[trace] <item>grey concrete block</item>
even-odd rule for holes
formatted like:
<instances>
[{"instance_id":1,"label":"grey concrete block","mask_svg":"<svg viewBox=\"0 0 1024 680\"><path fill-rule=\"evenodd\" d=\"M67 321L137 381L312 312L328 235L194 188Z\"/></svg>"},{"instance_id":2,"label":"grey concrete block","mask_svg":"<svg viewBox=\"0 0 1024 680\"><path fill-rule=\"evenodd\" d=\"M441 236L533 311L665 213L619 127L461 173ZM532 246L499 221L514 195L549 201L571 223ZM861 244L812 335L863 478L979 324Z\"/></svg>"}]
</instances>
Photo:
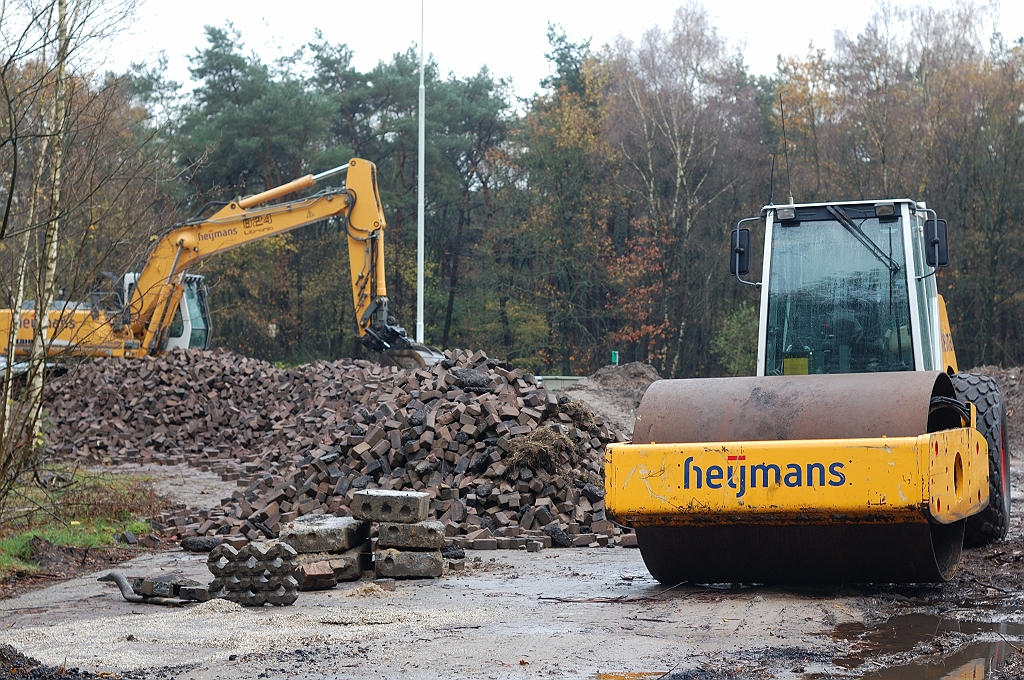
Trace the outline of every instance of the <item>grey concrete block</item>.
<instances>
[{"instance_id":1,"label":"grey concrete block","mask_svg":"<svg viewBox=\"0 0 1024 680\"><path fill-rule=\"evenodd\" d=\"M209 597L223 597L246 606L258 606L268 602L277 605L287 605L293 603L297 595L298 583L293 575L296 565L296 551L286 543L274 542L247 543L240 551L225 543L218 546L211 552L207 563L210 570L216 577L208 588Z\"/></svg>"},{"instance_id":2,"label":"grey concrete block","mask_svg":"<svg viewBox=\"0 0 1024 680\"><path fill-rule=\"evenodd\" d=\"M393 549L386 549L375 552L375 570L378 578L435 578L441 576L443 567L443 559L439 550L429 551L401 551Z\"/></svg>"},{"instance_id":3,"label":"grey concrete block","mask_svg":"<svg viewBox=\"0 0 1024 680\"><path fill-rule=\"evenodd\" d=\"M279 541L289 545L298 553L342 552L362 544L369 535L369 523L350 517L339 517L327 515L312 515L296 519L283 527L280 532Z\"/></svg>"},{"instance_id":4,"label":"grey concrete block","mask_svg":"<svg viewBox=\"0 0 1024 680\"><path fill-rule=\"evenodd\" d=\"M380 522L414 523L426 520L428 514L430 495L424 492L412 492L375 489L365 489L355 493L351 507L355 518Z\"/></svg>"},{"instance_id":5,"label":"grey concrete block","mask_svg":"<svg viewBox=\"0 0 1024 680\"><path fill-rule=\"evenodd\" d=\"M179 592L179 597L182 599L201 602L205 602L209 600L211 596L208 587L199 587L183 586Z\"/></svg>"},{"instance_id":6,"label":"grey concrete block","mask_svg":"<svg viewBox=\"0 0 1024 680\"><path fill-rule=\"evenodd\" d=\"M442 522L434 520L430 520L411 524L401 523L382 522L379 527L378 538L378 547L383 548L389 548L431 550L443 548L445 540L445 528Z\"/></svg>"}]
</instances>

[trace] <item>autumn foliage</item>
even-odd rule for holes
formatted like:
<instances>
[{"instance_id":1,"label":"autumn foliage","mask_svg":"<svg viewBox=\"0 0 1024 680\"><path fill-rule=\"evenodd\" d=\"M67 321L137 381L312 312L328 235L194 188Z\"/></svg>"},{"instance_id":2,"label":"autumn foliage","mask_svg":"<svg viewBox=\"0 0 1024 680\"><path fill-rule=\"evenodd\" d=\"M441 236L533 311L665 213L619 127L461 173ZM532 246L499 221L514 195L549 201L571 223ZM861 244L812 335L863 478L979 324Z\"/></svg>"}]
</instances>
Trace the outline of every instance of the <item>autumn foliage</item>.
<instances>
[{"instance_id":1,"label":"autumn foliage","mask_svg":"<svg viewBox=\"0 0 1024 680\"><path fill-rule=\"evenodd\" d=\"M949 221L953 265L938 277L950 309L961 364L1024 362L1021 271L1024 249L1014 234L1024 215L1024 45L992 35L984 8L962 3L949 10L882 7L861 31L795 38L808 47L803 56L782 59L771 76L753 76L698 3L680 7L671 26L654 27L635 42L624 38L602 47L573 41L555 26L549 31L551 75L530 101L516 101L507 85L485 70L466 78L442 75L444 65L427 63L427 196L426 340L439 346L479 347L538 373L585 374L607 363L612 349L625 361L649 361L666 377L747 373L752 365L758 293L728 276L729 232L740 218L755 216L768 201L902 198L924 200ZM418 57L412 49L364 73L353 67L351 50L318 37L291 57L264 64L231 28L207 28L207 43L192 56L195 89L187 93L155 67L109 85L130 97L102 99L123 130L159 144L169 180L155 185L161 198L138 194L134 234L122 239L124 210L97 228L125 243L192 215L204 202L240 196L362 156L376 163L387 219L387 282L395 316L409 329L415 324L416 127ZM347 288L345 238L328 222L211 259L201 270L211 284L216 343L248 354L288 363L361 354ZM88 283L77 279L64 285L85 296Z\"/></svg>"}]
</instances>

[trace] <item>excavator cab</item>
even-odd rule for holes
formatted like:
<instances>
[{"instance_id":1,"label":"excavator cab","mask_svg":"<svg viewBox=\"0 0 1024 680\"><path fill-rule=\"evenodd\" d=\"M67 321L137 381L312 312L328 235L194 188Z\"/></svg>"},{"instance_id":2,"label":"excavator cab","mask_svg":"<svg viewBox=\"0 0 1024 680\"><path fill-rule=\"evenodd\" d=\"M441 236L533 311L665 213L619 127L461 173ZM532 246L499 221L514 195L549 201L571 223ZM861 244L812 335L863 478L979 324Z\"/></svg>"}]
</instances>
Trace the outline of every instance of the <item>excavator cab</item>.
<instances>
[{"instance_id":1,"label":"excavator cab","mask_svg":"<svg viewBox=\"0 0 1024 680\"><path fill-rule=\"evenodd\" d=\"M198 275L185 275L184 290L173 320L168 330L164 350L196 348L206 350L209 346L212 326L208 303L208 288L203 277Z\"/></svg>"},{"instance_id":2,"label":"excavator cab","mask_svg":"<svg viewBox=\"0 0 1024 680\"><path fill-rule=\"evenodd\" d=\"M204 277L200 275L185 274L183 282L184 286L181 297L173 318L166 332L166 339L160 351L171 351L175 349L208 349L212 336L212 319L208 302L209 290ZM131 272L124 276L121 289L122 300L131 300L138 277L137 273Z\"/></svg>"}]
</instances>

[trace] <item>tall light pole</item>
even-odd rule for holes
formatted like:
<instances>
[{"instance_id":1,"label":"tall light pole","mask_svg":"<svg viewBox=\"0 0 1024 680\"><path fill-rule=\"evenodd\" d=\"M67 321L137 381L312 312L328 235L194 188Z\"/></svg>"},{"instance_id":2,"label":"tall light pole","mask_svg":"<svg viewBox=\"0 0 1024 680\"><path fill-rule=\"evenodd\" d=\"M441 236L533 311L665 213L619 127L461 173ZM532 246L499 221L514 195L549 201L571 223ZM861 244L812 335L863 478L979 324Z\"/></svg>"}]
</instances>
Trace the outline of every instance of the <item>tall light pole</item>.
<instances>
[{"instance_id":1,"label":"tall light pole","mask_svg":"<svg viewBox=\"0 0 1024 680\"><path fill-rule=\"evenodd\" d=\"M418 162L418 209L417 232L417 299L416 342L424 343L424 202L425 144L425 100L424 67L425 62L424 49L424 18L425 0L421 0L421 40L419 98Z\"/></svg>"}]
</instances>

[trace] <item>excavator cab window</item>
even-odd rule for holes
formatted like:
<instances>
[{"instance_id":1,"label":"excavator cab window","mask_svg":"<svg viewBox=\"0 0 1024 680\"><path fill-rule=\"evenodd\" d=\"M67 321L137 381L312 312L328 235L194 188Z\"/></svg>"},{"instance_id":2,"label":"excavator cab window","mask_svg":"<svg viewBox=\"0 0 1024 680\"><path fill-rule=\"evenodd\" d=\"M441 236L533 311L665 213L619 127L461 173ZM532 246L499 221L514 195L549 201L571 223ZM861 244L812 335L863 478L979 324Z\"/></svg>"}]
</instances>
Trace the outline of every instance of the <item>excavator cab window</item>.
<instances>
[{"instance_id":1,"label":"excavator cab window","mask_svg":"<svg viewBox=\"0 0 1024 680\"><path fill-rule=\"evenodd\" d=\"M901 371L915 369L910 331L910 311L901 218L878 220L871 209L860 211L854 206L824 206L811 209L789 221L776 223L773 230L768 291L768 318L765 371L767 375Z\"/></svg>"},{"instance_id":2,"label":"excavator cab window","mask_svg":"<svg viewBox=\"0 0 1024 680\"><path fill-rule=\"evenodd\" d=\"M191 332L188 346L192 348L207 349L208 331L205 294L205 285L197 281L188 281L184 295L188 308L191 325Z\"/></svg>"},{"instance_id":3,"label":"excavator cab window","mask_svg":"<svg viewBox=\"0 0 1024 680\"><path fill-rule=\"evenodd\" d=\"M168 329L168 337L173 338L181 338L184 332L184 323L181 311L180 304L176 310L174 318Z\"/></svg>"}]
</instances>

